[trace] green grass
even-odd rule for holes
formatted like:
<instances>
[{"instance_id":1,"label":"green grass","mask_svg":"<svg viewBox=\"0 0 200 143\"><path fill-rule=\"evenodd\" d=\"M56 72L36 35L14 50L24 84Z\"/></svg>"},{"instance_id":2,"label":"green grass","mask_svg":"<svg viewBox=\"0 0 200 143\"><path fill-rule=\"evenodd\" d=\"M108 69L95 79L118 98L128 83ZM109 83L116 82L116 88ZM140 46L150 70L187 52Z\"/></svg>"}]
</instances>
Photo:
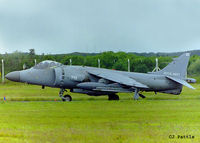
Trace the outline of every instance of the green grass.
<instances>
[{"instance_id":1,"label":"green grass","mask_svg":"<svg viewBox=\"0 0 200 143\"><path fill-rule=\"evenodd\" d=\"M107 101L107 96L95 97L79 94L71 94L74 102L54 102L60 100L58 96L59 89L47 88L43 91L41 87L23 84L18 84L8 83L0 86L0 142L56 142L67 142L78 143L82 142L89 143L112 143L153 142L175 142L200 142L200 85L196 84L192 85L198 89L194 90L184 88L183 93L179 96L163 94L154 95L154 93L144 93L148 98L137 101L132 100L133 94L119 94L121 101ZM169 139L169 135L192 135L196 137L193 139ZM6 96L7 101L3 103L3 97ZM53 101L51 102L34 102L36 101ZM33 101L31 102L23 102L25 101Z\"/></svg>"}]
</instances>

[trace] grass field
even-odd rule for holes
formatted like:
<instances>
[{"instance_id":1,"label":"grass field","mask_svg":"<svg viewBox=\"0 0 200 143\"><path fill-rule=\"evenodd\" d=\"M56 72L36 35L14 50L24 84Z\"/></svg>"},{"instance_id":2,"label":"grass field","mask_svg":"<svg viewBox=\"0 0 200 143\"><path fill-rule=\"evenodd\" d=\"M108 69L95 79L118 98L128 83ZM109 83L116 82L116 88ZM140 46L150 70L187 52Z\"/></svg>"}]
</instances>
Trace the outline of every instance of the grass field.
<instances>
[{"instance_id":1,"label":"grass field","mask_svg":"<svg viewBox=\"0 0 200 143\"><path fill-rule=\"evenodd\" d=\"M46 88L44 91L38 86L8 83L0 86L0 142L48 142L56 142L54 143L64 142L81 143L79 142L90 143L115 143L150 142L154 143L167 142L200 142L200 85L196 84L192 85L198 89L194 90L184 88L182 95L177 96L164 94L154 95L154 93L144 93L148 98L137 101L132 100L132 94L119 94L121 101L107 101L107 96L98 97L94 97L78 94L71 94L74 102L54 102L61 100L58 96L59 89ZM179 139L178 135L189 135L194 136L194 139ZM6 97L7 101L3 103L3 97ZM170 135L175 135L174 139L169 138ZM53 101L51 102L41 102L43 101Z\"/></svg>"}]
</instances>

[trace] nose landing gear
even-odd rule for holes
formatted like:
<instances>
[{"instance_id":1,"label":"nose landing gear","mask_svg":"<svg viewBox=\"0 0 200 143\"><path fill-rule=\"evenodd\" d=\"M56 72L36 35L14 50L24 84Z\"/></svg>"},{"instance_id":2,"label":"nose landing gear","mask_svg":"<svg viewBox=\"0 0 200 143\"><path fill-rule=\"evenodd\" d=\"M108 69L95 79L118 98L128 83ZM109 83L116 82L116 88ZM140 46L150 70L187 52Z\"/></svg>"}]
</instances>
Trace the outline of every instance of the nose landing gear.
<instances>
[{"instance_id":1,"label":"nose landing gear","mask_svg":"<svg viewBox=\"0 0 200 143\"><path fill-rule=\"evenodd\" d=\"M72 101L72 97L69 95L64 95L63 97L63 95L66 90L62 88L61 87L59 94L59 95L63 102L64 101Z\"/></svg>"}]
</instances>

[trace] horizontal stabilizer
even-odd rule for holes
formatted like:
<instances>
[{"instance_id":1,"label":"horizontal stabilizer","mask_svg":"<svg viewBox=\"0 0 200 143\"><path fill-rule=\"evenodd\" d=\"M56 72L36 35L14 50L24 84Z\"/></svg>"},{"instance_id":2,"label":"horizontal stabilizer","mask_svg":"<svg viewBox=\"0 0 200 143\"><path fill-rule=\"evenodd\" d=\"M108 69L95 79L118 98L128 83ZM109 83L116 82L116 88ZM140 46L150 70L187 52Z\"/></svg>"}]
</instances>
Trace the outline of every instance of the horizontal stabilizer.
<instances>
[{"instance_id":1,"label":"horizontal stabilizer","mask_svg":"<svg viewBox=\"0 0 200 143\"><path fill-rule=\"evenodd\" d=\"M167 78L178 83L188 87L188 88L195 89L194 87L193 87L184 80L177 78L169 76L166 76Z\"/></svg>"}]
</instances>

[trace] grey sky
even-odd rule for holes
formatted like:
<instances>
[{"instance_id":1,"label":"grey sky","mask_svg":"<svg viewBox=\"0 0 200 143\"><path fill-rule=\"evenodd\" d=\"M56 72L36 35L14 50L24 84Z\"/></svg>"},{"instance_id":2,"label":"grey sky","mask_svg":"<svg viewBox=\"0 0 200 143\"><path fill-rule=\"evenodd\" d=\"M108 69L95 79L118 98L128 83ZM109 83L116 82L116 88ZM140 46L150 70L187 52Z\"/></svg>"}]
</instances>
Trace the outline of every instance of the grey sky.
<instances>
[{"instance_id":1,"label":"grey sky","mask_svg":"<svg viewBox=\"0 0 200 143\"><path fill-rule=\"evenodd\" d=\"M200 49L200 0L97 0L14 0L0 0L0 53L11 52L17 50L25 52L28 52L30 48L34 48L38 54L45 53L52 53L89 52L117 51L134 52L169 52Z\"/></svg>"}]
</instances>

